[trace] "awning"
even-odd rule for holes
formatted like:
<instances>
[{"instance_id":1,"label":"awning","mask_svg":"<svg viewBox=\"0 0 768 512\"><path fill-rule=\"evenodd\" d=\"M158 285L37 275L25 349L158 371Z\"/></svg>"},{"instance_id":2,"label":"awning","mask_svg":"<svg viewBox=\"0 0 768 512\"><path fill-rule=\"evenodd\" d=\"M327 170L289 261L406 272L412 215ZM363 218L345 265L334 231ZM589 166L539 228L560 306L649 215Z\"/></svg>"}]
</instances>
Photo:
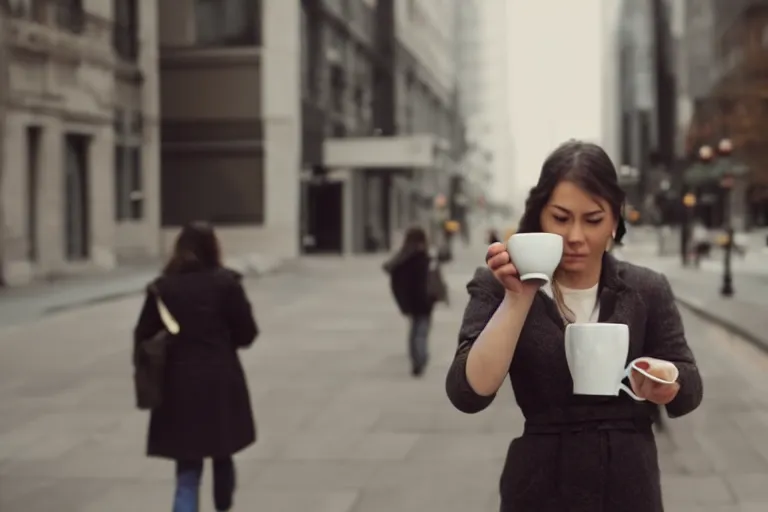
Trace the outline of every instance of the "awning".
<instances>
[{"instance_id":1,"label":"awning","mask_svg":"<svg viewBox=\"0 0 768 512\"><path fill-rule=\"evenodd\" d=\"M446 141L434 135L413 135L411 136L393 136L336 138L326 139L323 143L323 165L332 168L393 168L397 169L434 168L448 167L446 162L449 146Z\"/></svg>"}]
</instances>

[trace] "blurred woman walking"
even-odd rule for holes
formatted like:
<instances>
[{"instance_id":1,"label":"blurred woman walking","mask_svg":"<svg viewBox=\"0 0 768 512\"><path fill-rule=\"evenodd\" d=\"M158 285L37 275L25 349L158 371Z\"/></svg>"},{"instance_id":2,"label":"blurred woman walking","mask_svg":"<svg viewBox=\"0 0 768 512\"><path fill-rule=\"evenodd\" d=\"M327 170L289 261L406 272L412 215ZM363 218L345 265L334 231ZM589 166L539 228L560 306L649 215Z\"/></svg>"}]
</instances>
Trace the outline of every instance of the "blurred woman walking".
<instances>
[{"instance_id":1,"label":"blurred woman walking","mask_svg":"<svg viewBox=\"0 0 768 512\"><path fill-rule=\"evenodd\" d=\"M205 223L194 223L184 227L176 242L174 251L161 276L151 283L134 334L134 363L138 368L150 345L156 346L158 336L167 335L169 340L163 362L160 396L151 406L147 455L174 460L176 465L176 488L173 512L197 512L199 508L199 491L205 458L213 459L213 488L215 511L222 512L231 510L235 485L235 467L232 456L255 442L256 431L246 379L237 350L250 346L259 332L238 273L223 267L218 240L212 227Z\"/></svg>"},{"instance_id":2,"label":"blurred woman walking","mask_svg":"<svg viewBox=\"0 0 768 512\"><path fill-rule=\"evenodd\" d=\"M402 247L384 266L385 271L389 273L391 289L400 311L410 319L410 329L408 337L408 344L413 376L422 376L428 361L428 338L430 330L432 313L435 303L439 300L446 300L446 290L440 274L437 259L430 256L426 232L420 227L412 227L407 232Z\"/></svg>"}]
</instances>

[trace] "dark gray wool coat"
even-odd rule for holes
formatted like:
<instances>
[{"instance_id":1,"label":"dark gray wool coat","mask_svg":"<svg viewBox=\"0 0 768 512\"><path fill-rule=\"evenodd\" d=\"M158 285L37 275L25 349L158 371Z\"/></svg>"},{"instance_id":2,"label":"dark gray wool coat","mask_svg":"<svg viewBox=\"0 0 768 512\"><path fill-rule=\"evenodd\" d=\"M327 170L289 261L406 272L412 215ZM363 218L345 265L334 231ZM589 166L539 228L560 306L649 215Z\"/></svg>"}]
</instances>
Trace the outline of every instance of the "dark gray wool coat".
<instances>
[{"instance_id":1,"label":"dark gray wool coat","mask_svg":"<svg viewBox=\"0 0 768 512\"><path fill-rule=\"evenodd\" d=\"M564 324L554 302L539 291L526 320L509 372L517 402L526 419L524 434L511 442L500 481L501 512L663 512L657 451L652 426L655 405L636 401L623 394L616 397L577 396L572 394L572 382L564 350ZM667 278L653 271L617 260L606 253L599 290L600 322L628 324L630 331L630 348L627 362L640 356L650 356L674 362L679 370L680 393L666 408L671 417L681 416L697 409L702 399L702 381L692 353L686 341L680 316ZM477 395L468 384L465 371L468 352L503 299L504 289L487 268L479 268L467 286L470 296L459 335L459 347L447 377L446 388L451 402L462 412L475 413L487 408L494 398Z\"/></svg>"}]
</instances>

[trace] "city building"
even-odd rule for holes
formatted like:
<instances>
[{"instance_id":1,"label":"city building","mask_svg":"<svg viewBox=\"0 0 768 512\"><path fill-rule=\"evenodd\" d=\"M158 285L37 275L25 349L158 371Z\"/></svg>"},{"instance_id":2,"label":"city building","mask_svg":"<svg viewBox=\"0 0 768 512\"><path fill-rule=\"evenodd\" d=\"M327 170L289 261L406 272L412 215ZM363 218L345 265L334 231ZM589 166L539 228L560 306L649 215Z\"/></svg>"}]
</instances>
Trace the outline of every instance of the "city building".
<instances>
[{"instance_id":1,"label":"city building","mask_svg":"<svg viewBox=\"0 0 768 512\"><path fill-rule=\"evenodd\" d=\"M323 142L323 167L342 183L345 208L342 252L387 250L409 225L416 223L434 227L433 206L438 195L449 193L461 145L462 126L459 117L454 47L455 3L424 0L378 0L374 6L375 46L376 60L372 100L373 133L353 136L332 136Z\"/></svg>"},{"instance_id":2,"label":"city building","mask_svg":"<svg viewBox=\"0 0 768 512\"><path fill-rule=\"evenodd\" d=\"M763 95L767 84L765 70L768 66L768 2L761 0L712 0L703 15L699 4L689 5L692 13L699 12L698 24L693 27L689 24L686 31L698 31L702 38L696 44L712 54L704 54L701 59L701 67L709 56L710 75L706 81L702 71L695 77L691 69L690 84L700 80L705 84L695 94L687 137L686 146L693 155L702 146L717 147L718 141L726 138L731 141L733 158L745 166L749 173L742 179L737 179L733 189L727 193L732 197L731 204L732 221L737 229L758 225L768 225L768 102ZM722 223L725 195L715 182L705 184L709 190L705 197L711 198L708 216L712 224ZM694 45L692 41L689 47L689 57Z\"/></svg>"},{"instance_id":3,"label":"city building","mask_svg":"<svg viewBox=\"0 0 768 512\"><path fill-rule=\"evenodd\" d=\"M60 2L45 0L7 0L1 3L6 26L3 53L5 109L0 205L3 221L0 225L0 268L3 281L11 285L60 275L111 268L124 261L154 258L159 254L159 195L156 12L151 1L138 10L138 0L91 0Z\"/></svg>"},{"instance_id":4,"label":"city building","mask_svg":"<svg viewBox=\"0 0 768 512\"><path fill-rule=\"evenodd\" d=\"M515 169L511 165L515 144L512 138L510 123L510 81L510 63L507 52L509 29L508 23L510 2L506 0L479 0L479 10L480 24L476 28L480 33L480 79L481 89L473 93L465 92L476 97L476 103L480 108L477 116L473 117L474 122L469 132L474 142L481 145L483 140L490 151L490 169L492 185L490 199L494 204L511 207L515 185L514 180Z\"/></svg>"},{"instance_id":5,"label":"city building","mask_svg":"<svg viewBox=\"0 0 768 512\"><path fill-rule=\"evenodd\" d=\"M181 226L193 220L208 220L216 225L225 253L230 256L240 256L257 252L270 256L290 257L298 254L299 182L302 142L302 118L300 99L300 7L298 2L239 0L225 2L202 0L163 0L158 3L160 35L160 85L162 132L161 160L162 164L162 244L167 250Z\"/></svg>"},{"instance_id":6,"label":"city building","mask_svg":"<svg viewBox=\"0 0 768 512\"><path fill-rule=\"evenodd\" d=\"M462 174L465 178L471 191L470 197L473 202L488 201L507 204L511 203L512 171L508 166L511 143L508 123L509 117L506 47L506 0L460 0L458 4L457 29L457 73L459 86L460 112L466 126L466 138L467 148L460 165Z\"/></svg>"},{"instance_id":7,"label":"city building","mask_svg":"<svg viewBox=\"0 0 768 512\"><path fill-rule=\"evenodd\" d=\"M389 231L389 203L386 199L391 177L386 170L363 168L344 143L363 145L362 156L377 150L365 147L373 138L391 136L395 134L393 16L387 6L361 0L301 2L301 101L303 116L303 145L300 180L295 181L301 191L300 224L295 232L300 235L302 253L349 253L375 249L386 244Z\"/></svg>"},{"instance_id":8,"label":"city building","mask_svg":"<svg viewBox=\"0 0 768 512\"><path fill-rule=\"evenodd\" d=\"M425 153L431 152L431 158L422 161L416 160L408 164L410 168L406 174L395 177L391 198L392 224L394 233L401 232L412 223L433 226L433 232L438 229L434 222L434 199L442 194L450 196L447 207L455 213L464 207L456 204L455 199L461 195L462 183L459 163L465 151L465 125L460 113L460 94L456 50L458 2L436 2L429 0L394 0L396 45L398 49L396 66L397 135L409 145L418 140L424 145ZM379 0L379 9L387 2Z\"/></svg>"},{"instance_id":9,"label":"city building","mask_svg":"<svg viewBox=\"0 0 768 512\"><path fill-rule=\"evenodd\" d=\"M455 106L455 74L451 59L452 3L397 0L336 0L289 2L281 0L173 1L160 2L162 139L162 219L165 245L184 222L201 218L216 222L227 253L263 252L278 257L293 257L302 253L354 253L389 249L393 237L413 221L426 220L436 190L447 190L448 162L453 162L459 124Z\"/></svg>"},{"instance_id":10,"label":"city building","mask_svg":"<svg viewBox=\"0 0 768 512\"><path fill-rule=\"evenodd\" d=\"M676 119L675 67L673 56L676 48L672 36L670 4L667 0L655 0L651 2L634 2L627 0L622 5L619 45L621 136L619 176L626 190L630 205L644 214L644 219L648 221L659 221L659 193L666 194L671 188L671 177L675 175L676 163L675 145Z\"/></svg>"}]
</instances>

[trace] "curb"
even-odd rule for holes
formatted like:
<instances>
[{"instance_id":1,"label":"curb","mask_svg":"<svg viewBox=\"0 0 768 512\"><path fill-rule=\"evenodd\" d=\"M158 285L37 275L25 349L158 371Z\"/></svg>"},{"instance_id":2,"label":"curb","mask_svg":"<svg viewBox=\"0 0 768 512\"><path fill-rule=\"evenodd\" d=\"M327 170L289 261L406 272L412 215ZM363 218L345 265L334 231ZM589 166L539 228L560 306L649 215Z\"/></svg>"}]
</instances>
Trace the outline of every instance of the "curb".
<instances>
[{"instance_id":1,"label":"curb","mask_svg":"<svg viewBox=\"0 0 768 512\"><path fill-rule=\"evenodd\" d=\"M43 309L41 316L45 316L118 300L143 293L147 283L143 283L139 286L134 286L119 290L84 298L80 300L53 305ZM246 278L257 278L276 273L290 260L276 259L267 259L259 257L241 259L225 262L226 266L242 274Z\"/></svg>"},{"instance_id":2,"label":"curb","mask_svg":"<svg viewBox=\"0 0 768 512\"><path fill-rule=\"evenodd\" d=\"M714 313L702 306L694 299L676 294L676 301L683 307L697 316L709 322L717 325L729 332L747 341L762 351L768 353L768 338L760 336L733 321L732 321Z\"/></svg>"}]
</instances>

